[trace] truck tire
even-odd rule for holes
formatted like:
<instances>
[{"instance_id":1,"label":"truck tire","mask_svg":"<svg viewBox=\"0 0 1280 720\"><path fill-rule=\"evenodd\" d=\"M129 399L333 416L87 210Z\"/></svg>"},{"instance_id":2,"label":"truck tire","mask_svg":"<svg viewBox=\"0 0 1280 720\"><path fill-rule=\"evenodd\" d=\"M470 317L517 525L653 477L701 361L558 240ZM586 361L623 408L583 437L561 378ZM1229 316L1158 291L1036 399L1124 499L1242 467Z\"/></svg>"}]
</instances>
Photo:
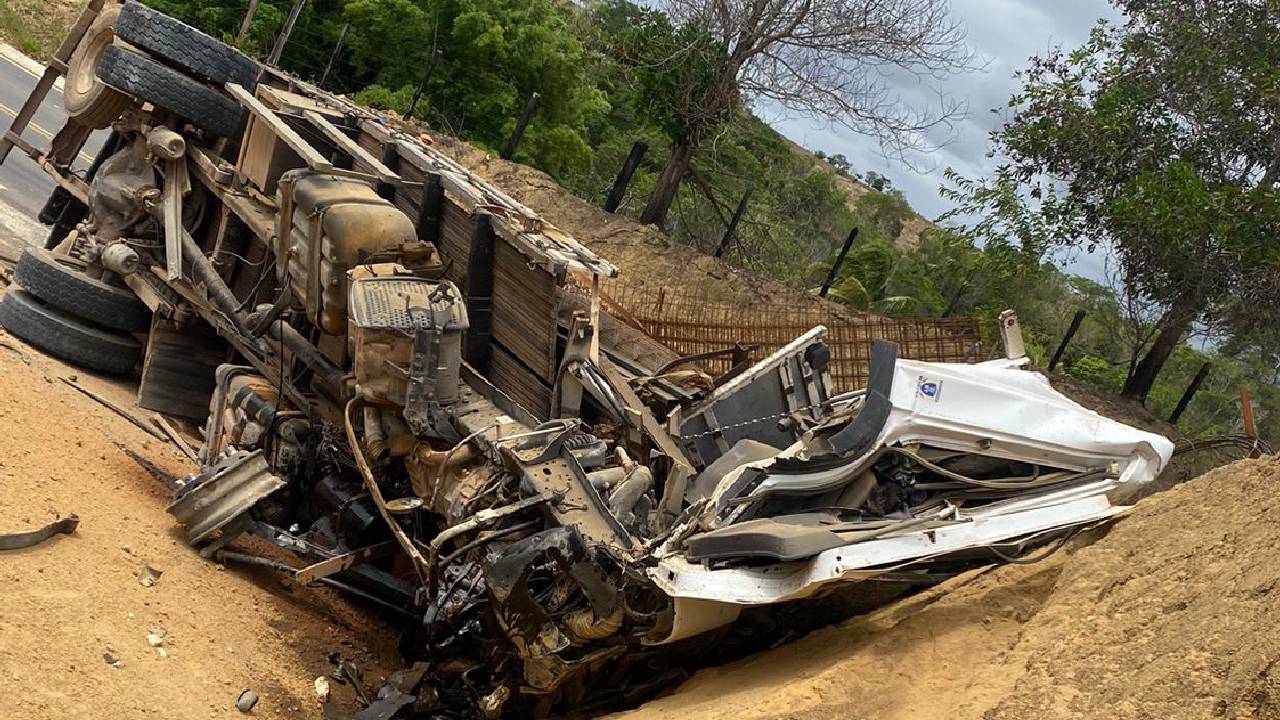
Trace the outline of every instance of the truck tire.
<instances>
[{"instance_id":1,"label":"truck tire","mask_svg":"<svg viewBox=\"0 0 1280 720\"><path fill-rule=\"evenodd\" d=\"M256 62L229 46L176 19L131 0L124 5L115 24L116 36L173 66L216 84L235 83L252 92L256 86L262 68Z\"/></svg>"},{"instance_id":2,"label":"truck tire","mask_svg":"<svg viewBox=\"0 0 1280 720\"><path fill-rule=\"evenodd\" d=\"M103 52L112 45L116 20L120 12L120 6L112 4L105 7L90 26L84 38L70 58L63 90L64 106L68 115L79 123L94 128L105 128L117 119L132 103L132 98L106 85L97 75L96 71Z\"/></svg>"},{"instance_id":3,"label":"truck tire","mask_svg":"<svg viewBox=\"0 0 1280 720\"><path fill-rule=\"evenodd\" d=\"M95 327L56 308L42 304L32 295L17 287L10 287L0 302L0 324L11 334L50 354L82 367L114 375L127 375L132 372L141 355L141 345L131 336Z\"/></svg>"},{"instance_id":4,"label":"truck tire","mask_svg":"<svg viewBox=\"0 0 1280 720\"><path fill-rule=\"evenodd\" d=\"M146 332L150 326L151 311L131 290L111 285L58 262L56 255L48 250L28 248L23 251L15 268L14 279L19 286L45 303L102 327L129 332Z\"/></svg>"},{"instance_id":5,"label":"truck tire","mask_svg":"<svg viewBox=\"0 0 1280 720\"><path fill-rule=\"evenodd\" d=\"M117 46L106 47L97 67L98 77L111 86L181 116L196 126L219 136L234 137L242 128L244 112L237 102L206 85L175 70Z\"/></svg>"},{"instance_id":6,"label":"truck tire","mask_svg":"<svg viewBox=\"0 0 1280 720\"><path fill-rule=\"evenodd\" d=\"M197 321L183 327L157 317L148 336L138 393L137 405L142 408L203 423L209 416L211 399L215 388L216 370L227 360L228 344L206 323Z\"/></svg>"}]
</instances>

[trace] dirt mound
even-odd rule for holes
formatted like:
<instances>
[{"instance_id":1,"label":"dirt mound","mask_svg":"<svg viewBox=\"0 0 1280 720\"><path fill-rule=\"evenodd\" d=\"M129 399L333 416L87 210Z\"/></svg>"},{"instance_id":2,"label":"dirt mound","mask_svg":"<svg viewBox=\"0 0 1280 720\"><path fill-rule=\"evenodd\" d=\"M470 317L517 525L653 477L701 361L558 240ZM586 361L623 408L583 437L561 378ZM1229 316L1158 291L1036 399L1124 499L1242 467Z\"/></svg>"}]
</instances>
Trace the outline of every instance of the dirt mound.
<instances>
[{"instance_id":1,"label":"dirt mound","mask_svg":"<svg viewBox=\"0 0 1280 720\"><path fill-rule=\"evenodd\" d=\"M386 673L399 667L394 646L396 633L331 591L283 586L278 572L221 566L198 557L165 509L170 493L116 447L121 443L171 474L182 476L194 468L175 451L57 379L76 374L81 384L144 417L145 412L132 407L136 389L128 384L93 377L44 355L0 331L0 506L0 533L34 529L72 511L81 517L77 531L28 549L0 553L0 685L5 691L0 717L10 720L166 717L179 718L242 718L233 705L243 688L252 688L261 698L252 716L262 718L350 717L356 706L351 688L335 683L331 703L323 707L314 694L313 680L332 671L326 655L336 650L359 665L370 688L377 688ZM147 587L139 579L145 564L163 572L156 584ZM162 636L161 647L153 647L148 633ZM256 543L245 552L263 552L265 543Z\"/></svg>"},{"instance_id":2,"label":"dirt mound","mask_svg":"<svg viewBox=\"0 0 1280 720\"><path fill-rule=\"evenodd\" d=\"M1035 614L1055 584L1063 559L1055 557L1041 564L974 571L880 610L809 635L797 642L727 665L700 672L673 693L618 717L628 720L657 720L674 716L690 720L779 720L785 718L875 718L879 720L910 720L948 715L975 718L1002 696L985 669L1001 666L1028 618Z\"/></svg>"},{"instance_id":3,"label":"dirt mound","mask_svg":"<svg viewBox=\"0 0 1280 720\"><path fill-rule=\"evenodd\" d=\"M1042 720L1046 718L1259 718L1280 716L1280 610L1274 594L1280 582L1280 524L1270 512L1280 486L1280 459L1239 461L1141 502L1133 513L1095 544L1060 553L1038 564L976 571L874 613L813 634L790 645L699 674L675 692L624 716L630 720L678 716L695 720L789 718L910 718L943 716L989 720Z\"/></svg>"},{"instance_id":4,"label":"dirt mound","mask_svg":"<svg viewBox=\"0 0 1280 720\"><path fill-rule=\"evenodd\" d=\"M1178 718L1232 717L1237 718L1276 717L1280 712L1280 607L1275 593L1280 582L1280 523L1272 513L1280 486L1280 458L1236 462L1147 500L1101 542L1080 552L1064 571L1050 599L1027 628L1011 660L1026 671L1010 695L997 704L991 717L1029 720L1047 717Z\"/></svg>"}]
</instances>

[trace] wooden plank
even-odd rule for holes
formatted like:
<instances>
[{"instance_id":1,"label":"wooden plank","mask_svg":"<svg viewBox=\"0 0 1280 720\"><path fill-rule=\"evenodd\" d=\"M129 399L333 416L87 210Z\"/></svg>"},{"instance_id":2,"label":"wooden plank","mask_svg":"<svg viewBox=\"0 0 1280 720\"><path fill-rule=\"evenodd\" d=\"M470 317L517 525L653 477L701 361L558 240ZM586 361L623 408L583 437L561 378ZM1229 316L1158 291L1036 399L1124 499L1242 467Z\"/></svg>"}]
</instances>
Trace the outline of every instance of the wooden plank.
<instances>
[{"instance_id":1,"label":"wooden plank","mask_svg":"<svg viewBox=\"0 0 1280 720\"><path fill-rule=\"evenodd\" d=\"M551 399L551 387L532 373L517 360L500 344L495 342L493 346L492 364L489 380L499 389L540 420L549 418Z\"/></svg>"},{"instance_id":2,"label":"wooden plank","mask_svg":"<svg viewBox=\"0 0 1280 720\"><path fill-rule=\"evenodd\" d=\"M390 183L397 183L401 181L401 177L393 170L389 168L360 145L321 115L313 110L305 110L302 115L333 143L343 151L353 156L356 161L369 168L380 181Z\"/></svg>"},{"instance_id":3,"label":"wooden plank","mask_svg":"<svg viewBox=\"0 0 1280 720\"><path fill-rule=\"evenodd\" d=\"M494 215L495 232L553 275L568 271L612 277L618 274L616 267L593 253L564 232L547 223L534 212L474 175L444 154L408 139L399 144L402 159L419 170L420 176L428 172L438 172L446 191L463 207L469 211L482 208ZM394 138L393 134L377 123L365 120L360 128L380 145ZM401 174L407 176L402 165Z\"/></svg>"},{"instance_id":4,"label":"wooden plank","mask_svg":"<svg viewBox=\"0 0 1280 720\"><path fill-rule=\"evenodd\" d=\"M538 270L529 268L519 253L509 246L499 242L496 253L493 304L493 339L502 344L541 378L550 382L555 376L554 358L550 357L548 349L558 331L555 309L559 290L553 278Z\"/></svg>"},{"instance_id":5,"label":"wooden plank","mask_svg":"<svg viewBox=\"0 0 1280 720\"><path fill-rule=\"evenodd\" d=\"M31 93L26 98L21 108L15 113L9 129L0 140L0 163L3 163L14 145L19 146L33 158L37 157L21 139L22 134L54 85L58 77L65 74L68 62L89 28L103 8L104 0L90 0L62 41Z\"/></svg>"},{"instance_id":6,"label":"wooden plank","mask_svg":"<svg viewBox=\"0 0 1280 720\"><path fill-rule=\"evenodd\" d=\"M258 119L268 125L277 136L296 153L300 156L310 169L321 172L331 172L335 170L331 163L272 111L264 105L252 94L236 83L227 83L224 89L250 111Z\"/></svg>"}]
</instances>

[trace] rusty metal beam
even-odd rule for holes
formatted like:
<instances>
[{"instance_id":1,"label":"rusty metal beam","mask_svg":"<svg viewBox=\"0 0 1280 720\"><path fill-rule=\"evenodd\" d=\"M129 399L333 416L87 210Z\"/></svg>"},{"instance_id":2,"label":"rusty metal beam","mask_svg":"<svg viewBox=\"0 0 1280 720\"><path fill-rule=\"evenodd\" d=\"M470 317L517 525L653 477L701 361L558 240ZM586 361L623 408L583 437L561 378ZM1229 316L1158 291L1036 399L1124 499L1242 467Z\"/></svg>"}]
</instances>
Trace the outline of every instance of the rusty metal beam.
<instances>
[{"instance_id":1,"label":"rusty metal beam","mask_svg":"<svg viewBox=\"0 0 1280 720\"><path fill-rule=\"evenodd\" d=\"M309 584L323 578L328 577L374 559L385 557L395 552L399 546L395 541L389 540L332 557L305 567L296 571L293 576L294 580L302 584Z\"/></svg>"}]
</instances>

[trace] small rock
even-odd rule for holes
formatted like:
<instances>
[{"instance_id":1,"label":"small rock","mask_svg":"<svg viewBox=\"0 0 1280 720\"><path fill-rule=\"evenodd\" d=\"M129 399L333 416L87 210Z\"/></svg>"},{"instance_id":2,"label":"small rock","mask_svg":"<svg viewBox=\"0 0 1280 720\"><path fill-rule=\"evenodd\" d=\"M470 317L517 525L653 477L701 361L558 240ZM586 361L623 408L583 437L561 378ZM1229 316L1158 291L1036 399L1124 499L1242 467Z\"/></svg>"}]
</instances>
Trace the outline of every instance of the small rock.
<instances>
[{"instance_id":1,"label":"small rock","mask_svg":"<svg viewBox=\"0 0 1280 720\"><path fill-rule=\"evenodd\" d=\"M105 663L119 670L123 666L123 662L119 659L110 651L103 653L103 659Z\"/></svg>"},{"instance_id":2,"label":"small rock","mask_svg":"<svg viewBox=\"0 0 1280 720\"><path fill-rule=\"evenodd\" d=\"M235 707L242 713L249 713L255 707L258 702L259 698L256 693L249 689L245 689L240 695L235 703Z\"/></svg>"},{"instance_id":3,"label":"small rock","mask_svg":"<svg viewBox=\"0 0 1280 720\"><path fill-rule=\"evenodd\" d=\"M164 642L163 635L160 634L153 631L146 634L145 638L149 646L155 648L163 647Z\"/></svg>"},{"instance_id":4,"label":"small rock","mask_svg":"<svg viewBox=\"0 0 1280 720\"><path fill-rule=\"evenodd\" d=\"M167 649L163 647L156 647L157 656L163 659L168 657Z\"/></svg>"},{"instance_id":5,"label":"small rock","mask_svg":"<svg viewBox=\"0 0 1280 720\"><path fill-rule=\"evenodd\" d=\"M144 564L138 576L139 583L145 587L152 587L157 583L161 576L163 571L155 568L148 564Z\"/></svg>"},{"instance_id":6,"label":"small rock","mask_svg":"<svg viewBox=\"0 0 1280 720\"><path fill-rule=\"evenodd\" d=\"M314 689L318 698L322 703L328 701L331 693L331 685L329 679L324 676L319 676L314 681Z\"/></svg>"}]
</instances>

